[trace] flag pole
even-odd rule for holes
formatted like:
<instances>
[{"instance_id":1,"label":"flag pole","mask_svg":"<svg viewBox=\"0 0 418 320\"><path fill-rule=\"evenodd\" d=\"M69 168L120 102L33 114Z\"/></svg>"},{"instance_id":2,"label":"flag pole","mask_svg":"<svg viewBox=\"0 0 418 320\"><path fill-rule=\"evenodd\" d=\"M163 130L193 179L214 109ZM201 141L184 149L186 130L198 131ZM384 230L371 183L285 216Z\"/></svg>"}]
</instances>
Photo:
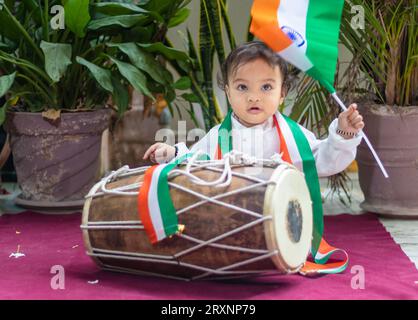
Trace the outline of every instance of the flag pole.
<instances>
[{"instance_id":1,"label":"flag pole","mask_svg":"<svg viewBox=\"0 0 418 320\"><path fill-rule=\"evenodd\" d=\"M362 129L359 133L363 138L368 146L373 155L381 170L385 178L387 178L389 177L380 159L370 142L365 133L364 133ZM347 108L335 92L331 94L334 99L345 112L347 110Z\"/></svg>"}]
</instances>

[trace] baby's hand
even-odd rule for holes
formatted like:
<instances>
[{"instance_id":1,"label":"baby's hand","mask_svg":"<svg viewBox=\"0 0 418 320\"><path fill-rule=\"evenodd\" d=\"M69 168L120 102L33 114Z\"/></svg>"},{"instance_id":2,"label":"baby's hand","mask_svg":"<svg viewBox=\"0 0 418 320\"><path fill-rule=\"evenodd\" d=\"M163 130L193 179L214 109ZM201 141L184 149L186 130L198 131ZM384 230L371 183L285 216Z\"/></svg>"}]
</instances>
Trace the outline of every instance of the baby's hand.
<instances>
[{"instance_id":1,"label":"baby's hand","mask_svg":"<svg viewBox=\"0 0 418 320\"><path fill-rule=\"evenodd\" d=\"M143 157L144 160L149 158L152 162L157 163L164 163L168 162L174 158L175 156L175 149L174 147L164 143L156 143L149 147L148 149L145 153Z\"/></svg>"},{"instance_id":2,"label":"baby's hand","mask_svg":"<svg viewBox=\"0 0 418 320\"><path fill-rule=\"evenodd\" d=\"M351 104L347 110L341 113L338 118L338 128L337 133L346 139L350 139L362 129L365 125L363 121L363 117L358 113L356 104Z\"/></svg>"}]
</instances>

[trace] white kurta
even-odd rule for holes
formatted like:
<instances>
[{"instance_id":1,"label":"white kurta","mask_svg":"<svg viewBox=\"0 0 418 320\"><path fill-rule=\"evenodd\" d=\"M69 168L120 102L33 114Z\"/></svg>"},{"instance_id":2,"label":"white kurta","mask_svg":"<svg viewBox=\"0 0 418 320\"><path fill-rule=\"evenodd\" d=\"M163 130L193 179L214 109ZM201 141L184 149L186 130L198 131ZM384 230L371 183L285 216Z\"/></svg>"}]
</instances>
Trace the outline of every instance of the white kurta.
<instances>
[{"instance_id":1,"label":"white kurta","mask_svg":"<svg viewBox=\"0 0 418 320\"><path fill-rule=\"evenodd\" d=\"M342 171L355 159L357 148L361 141L361 135L350 139L345 139L336 133L338 123L338 119L334 119L329 128L329 136L325 139L321 140L316 138L312 132L301 126L300 127L307 138L314 156L319 177L323 177L332 175ZM280 150L280 142L278 134L273 122L273 117L271 117L262 124L251 127L247 127L243 125L235 118L231 116L232 124L232 133L233 149L243 152L255 157L260 158L268 159ZM212 158L215 154L218 143L218 130L220 124L213 127L205 136L192 146L189 150L184 142L176 144L178 148L178 157L188 152L194 152L198 150L202 150Z\"/></svg>"}]
</instances>

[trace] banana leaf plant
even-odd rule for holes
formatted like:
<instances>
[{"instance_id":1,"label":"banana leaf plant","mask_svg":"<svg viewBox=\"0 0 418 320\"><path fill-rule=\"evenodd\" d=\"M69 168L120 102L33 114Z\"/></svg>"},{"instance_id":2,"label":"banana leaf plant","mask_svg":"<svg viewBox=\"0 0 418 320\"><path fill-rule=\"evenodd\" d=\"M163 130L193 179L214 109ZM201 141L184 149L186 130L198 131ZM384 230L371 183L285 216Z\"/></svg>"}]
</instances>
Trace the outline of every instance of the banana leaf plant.
<instances>
[{"instance_id":1,"label":"banana leaf plant","mask_svg":"<svg viewBox=\"0 0 418 320\"><path fill-rule=\"evenodd\" d=\"M190 11L186 7L192 0L151 0L131 1L47 0L43 1L31 0L14 1L0 0L0 97L6 96L7 101L0 109L0 124L4 121L7 110L37 112L57 111L73 112L103 108L110 96L120 116L128 108L129 102L128 88L132 87L154 100L155 94L162 93L170 104L176 99L175 89L183 86L182 82L176 83L162 60L175 60L181 63L188 60L188 56L185 52L171 48L164 44L165 36L169 28L179 25L187 19Z\"/></svg>"}]
</instances>

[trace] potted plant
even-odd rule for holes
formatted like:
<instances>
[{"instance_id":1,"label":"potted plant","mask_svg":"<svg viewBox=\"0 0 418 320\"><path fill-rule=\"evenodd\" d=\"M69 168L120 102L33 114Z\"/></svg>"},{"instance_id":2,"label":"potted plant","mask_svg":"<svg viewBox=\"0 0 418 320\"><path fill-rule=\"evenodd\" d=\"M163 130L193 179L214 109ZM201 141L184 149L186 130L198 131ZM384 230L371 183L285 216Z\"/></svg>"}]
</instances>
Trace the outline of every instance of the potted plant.
<instances>
[{"instance_id":1,"label":"potted plant","mask_svg":"<svg viewBox=\"0 0 418 320\"><path fill-rule=\"evenodd\" d=\"M353 55L353 62L350 66L350 70L360 70L355 76L359 80L368 80L357 83L356 88L363 98L361 113L364 115L365 127L364 131L368 135L388 172L389 178L385 179L364 143L359 147L357 159L359 167L359 181L366 200L360 205L365 210L391 216L418 217L418 145L416 141L418 133L418 7L415 0L396 0L383 2L375 0L352 0L351 5L357 5L364 14L364 28L353 28L351 16L343 15L341 39Z\"/></svg>"},{"instance_id":2,"label":"potted plant","mask_svg":"<svg viewBox=\"0 0 418 320\"><path fill-rule=\"evenodd\" d=\"M163 93L169 102L175 100L175 85L172 75L155 57L161 56L171 59L187 59L187 55L164 45L155 34L165 30L169 21L172 25L184 19L184 7L188 1L177 1L176 6L161 0L141 1L137 4L122 2L106 2L82 0L50 1L7 1L0 1L0 96L6 96L7 102L0 109L0 123L4 122L9 134L19 184L22 190L18 203L33 208L77 208L82 206L85 195L97 178L98 170L101 133L108 126L112 107L121 116L129 106L129 88L131 87L154 100L154 93ZM166 21L159 13L172 10L172 19Z\"/></svg>"},{"instance_id":3,"label":"potted plant","mask_svg":"<svg viewBox=\"0 0 418 320\"><path fill-rule=\"evenodd\" d=\"M131 104L123 116L119 117L112 117L112 124L104 136L108 141L108 150L105 154L105 170L116 169L124 165L135 167L150 164L148 160L143 160L142 157L146 150L156 141L158 133L161 129L169 128L175 108L181 114L177 104L177 94L176 89L187 89L191 86L188 80L182 77L173 83L173 78L170 72L149 72L155 79L149 87L153 98L143 94L134 88L130 88L129 93ZM174 60L183 65L187 65L190 59L185 52L169 47L166 38L168 30L182 23L189 17L190 10L187 6L191 0L176 0L171 1L155 0L146 2L142 1L135 5L128 5L146 9L158 15L159 23L150 22L141 29L148 32L136 36L138 41L155 44L146 48L141 48L149 51L149 57L144 57L142 62L148 65L156 64L166 68L169 61ZM133 35L140 30L135 29L128 32ZM133 53L133 58L137 55Z\"/></svg>"}]
</instances>

